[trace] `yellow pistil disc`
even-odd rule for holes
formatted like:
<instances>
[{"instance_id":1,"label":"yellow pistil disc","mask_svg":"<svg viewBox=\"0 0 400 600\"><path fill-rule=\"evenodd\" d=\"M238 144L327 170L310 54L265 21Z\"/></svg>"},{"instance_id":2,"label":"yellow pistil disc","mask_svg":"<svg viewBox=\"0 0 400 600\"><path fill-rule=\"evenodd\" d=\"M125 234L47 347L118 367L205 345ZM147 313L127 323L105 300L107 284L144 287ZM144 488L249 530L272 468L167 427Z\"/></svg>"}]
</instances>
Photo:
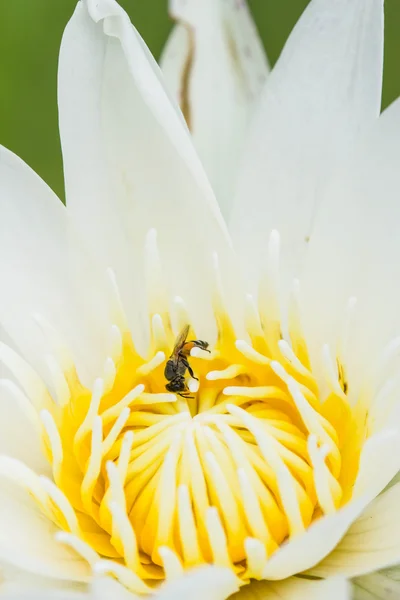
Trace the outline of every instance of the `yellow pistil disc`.
<instances>
[{"instance_id":1,"label":"yellow pistil disc","mask_svg":"<svg viewBox=\"0 0 400 600\"><path fill-rule=\"evenodd\" d=\"M158 580L175 576L188 568L208 563L229 567L244 584L252 578L262 578L264 564L282 543L304 532L313 521L334 512L349 499L358 466L360 445L349 426L353 417L346 398L343 367L331 367L336 374L329 397L322 402L298 323L292 322L291 343L281 340L279 327L271 327L266 335L257 312L249 320L247 341L236 339L228 317L218 314L219 336L209 355L197 347L188 359L198 380L186 378L192 397L186 398L166 392L165 366L176 337L166 316L152 315L152 352L145 360L136 352L129 333L114 326L115 351L90 391L83 386L73 368L61 377L60 406L42 414L46 450L53 467L54 483L51 505L37 497L42 508L66 533L62 539L92 563L96 563L136 593L148 593ZM190 330L188 339L194 339L202 333Z\"/></svg>"}]
</instances>

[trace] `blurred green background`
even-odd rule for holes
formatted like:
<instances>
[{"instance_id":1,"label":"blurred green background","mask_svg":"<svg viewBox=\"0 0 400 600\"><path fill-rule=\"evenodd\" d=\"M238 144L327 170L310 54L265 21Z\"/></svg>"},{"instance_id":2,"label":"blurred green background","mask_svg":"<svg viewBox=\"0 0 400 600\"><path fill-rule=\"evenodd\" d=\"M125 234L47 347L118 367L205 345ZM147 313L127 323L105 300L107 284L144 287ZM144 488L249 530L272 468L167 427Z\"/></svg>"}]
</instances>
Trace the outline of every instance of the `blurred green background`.
<instances>
[{"instance_id":1,"label":"blurred green background","mask_svg":"<svg viewBox=\"0 0 400 600\"><path fill-rule=\"evenodd\" d=\"M63 29L74 9L77 0L0 0L0 142L18 154L44 178L57 194L63 197L63 188L61 156L57 125L56 80L58 51ZM309 0L248 0L272 65L276 62L283 45L294 24L307 4ZM167 0L122 0L121 3L128 12L153 53L157 59L172 25L167 13ZM400 0L385 0L385 64L383 106L387 105L400 94Z\"/></svg>"}]
</instances>

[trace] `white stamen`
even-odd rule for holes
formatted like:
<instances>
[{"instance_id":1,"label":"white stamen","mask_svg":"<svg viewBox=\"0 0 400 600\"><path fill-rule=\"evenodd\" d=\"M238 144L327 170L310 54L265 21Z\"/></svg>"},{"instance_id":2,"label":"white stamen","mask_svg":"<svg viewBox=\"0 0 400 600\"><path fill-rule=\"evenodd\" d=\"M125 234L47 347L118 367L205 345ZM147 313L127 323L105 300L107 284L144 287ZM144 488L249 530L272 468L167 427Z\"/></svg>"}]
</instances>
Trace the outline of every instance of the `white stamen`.
<instances>
[{"instance_id":1,"label":"white stamen","mask_svg":"<svg viewBox=\"0 0 400 600\"><path fill-rule=\"evenodd\" d=\"M48 369L51 376L57 400L58 405L62 407L67 405L69 403L71 396L70 390L66 379L62 370L60 366L56 360L52 355L47 355L45 360Z\"/></svg>"},{"instance_id":2,"label":"white stamen","mask_svg":"<svg viewBox=\"0 0 400 600\"><path fill-rule=\"evenodd\" d=\"M111 500L115 503L119 505L126 512L126 502L123 485L118 468L112 461L107 461L106 466L107 474L109 482L110 488Z\"/></svg>"},{"instance_id":3,"label":"white stamen","mask_svg":"<svg viewBox=\"0 0 400 600\"><path fill-rule=\"evenodd\" d=\"M102 559L93 565L93 570L98 574L115 576L125 587L135 594L149 594L151 590L143 581L141 578L128 568L113 561Z\"/></svg>"},{"instance_id":4,"label":"white stamen","mask_svg":"<svg viewBox=\"0 0 400 600\"><path fill-rule=\"evenodd\" d=\"M248 537L250 538L246 538L244 543L246 556L247 560L247 565L250 577L254 578L259 580L263 578L263 571L265 567L267 560L267 555L265 547L258 539L252 538Z\"/></svg>"},{"instance_id":5,"label":"white stamen","mask_svg":"<svg viewBox=\"0 0 400 600\"><path fill-rule=\"evenodd\" d=\"M282 354L292 365L298 372L300 374L306 377L312 377L310 372L300 361L295 354L292 349L289 345L286 340L280 340L278 343L279 349L281 350Z\"/></svg>"},{"instance_id":6,"label":"white stamen","mask_svg":"<svg viewBox=\"0 0 400 600\"><path fill-rule=\"evenodd\" d=\"M51 459L54 479L56 483L59 481L63 459L63 451L61 437L53 417L49 411L43 410L40 414L41 420L45 429L50 446L52 456Z\"/></svg>"},{"instance_id":7,"label":"white stamen","mask_svg":"<svg viewBox=\"0 0 400 600\"><path fill-rule=\"evenodd\" d=\"M307 429L310 434L316 434L321 442L325 443L329 448L330 450L336 457L339 453L339 460L340 458L340 454L332 439L322 425L320 416L307 401L302 393L296 380L289 376L282 366L278 363L272 360L271 366L277 375L285 382L288 387L288 390L296 405L302 419Z\"/></svg>"},{"instance_id":8,"label":"white stamen","mask_svg":"<svg viewBox=\"0 0 400 600\"><path fill-rule=\"evenodd\" d=\"M175 296L173 301L175 309L176 319L177 331L181 331L183 327L187 324L191 322L191 320L185 303L183 299L179 296Z\"/></svg>"},{"instance_id":9,"label":"white stamen","mask_svg":"<svg viewBox=\"0 0 400 600\"><path fill-rule=\"evenodd\" d=\"M91 401L85 418L78 430L75 436L74 443L74 448L80 443L87 433L91 430L94 421L98 413L99 408L101 399L104 393L104 384L103 379L99 378L95 380L92 393Z\"/></svg>"},{"instance_id":10,"label":"white stamen","mask_svg":"<svg viewBox=\"0 0 400 600\"><path fill-rule=\"evenodd\" d=\"M128 430L124 435L118 460L118 468L119 474L122 484L124 484L126 479L130 456L134 439L134 434L132 430Z\"/></svg>"},{"instance_id":11,"label":"white stamen","mask_svg":"<svg viewBox=\"0 0 400 600\"><path fill-rule=\"evenodd\" d=\"M225 527L235 535L241 530L242 525L237 503L234 495L227 479L227 475L222 469L213 452L208 451L205 455L206 461L209 468L209 476L218 499L221 510L228 518Z\"/></svg>"},{"instance_id":12,"label":"white stamen","mask_svg":"<svg viewBox=\"0 0 400 600\"><path fill-rule=\"evenodd\" d=\"M166 579L168 582L173 581L179 579L183 575L184 571L183 567L177 555L169 548L164 546L158 547L158 552L162 560Z\"/></svg>"},{"instance_id":13,"label":"white stamen","mask_svg":"<svg viewBox=\"0 0 400 600\"><path fill-rule=\"evenodd\" d=\"M271 361L269 358L263 355L258 352L244 340L236 340L235 345L238 351L240 352L247 358L251 361L263 365L269 365Z\"/></svg>"},{"instance_id":14,"label":"white stamen","mask_svg":"<svg viewBox=\"0 0 400 600\"><path fill-rule=\"evenodd\" d=\"M165 361L166 357L165 353L161 351L157 351L151 360L144 364L139 367L136 371L138 376L144 376L148 375Z\"/></svg>"},{"instance_id":15,"label":"white stamen","mask_svg":"<svg viewBox=\"0 0 400 600\"><path fill-rule=\"evenodd\" d=\"M104 439L102 449L102 455L104 456L108 454L121 432L125 426L131 412L129 408L125 407L121 412L112 427L106 438Z\"/></svg>"},{"instance_id":16,"label":"white stamen","mask_svg":"<svg viewBox=\"0 0 400 600\"><path fill-rule=\"evenodd\" d=\"M260 506L258 498L244 469L240 467L237 472L241 491L245 515L247 521L252 534L260 539L265 543L267 540L271 539L271 535L267 527Z\"/></svg>"},{"instance_id":17,"label":"white stamen","mask_svg":"<svg viewBox=\"0 0 400 600\"><path fill-rule=\"evenodd\" d=\"M39 434L41 431L41 426L38 414L32 403L28 397L22 392L14 382L8 379L0 379L0 388L9 392L22 411L29 420Z\"/></svg>"},{"instance_id":18,"label":"white stamen","mask_svg":"<svg viewBox=\"0 0 400 600\"><path fill-rule=\"evenodd\" d=\"M214 507L207 508L206 517L206 526L213 559L213 563L217 566L232 569L233 567L229 556L227 540L217 509Z\"/></svg>"},{"instance_id":19,"label":"white stamen","mask_svg":"<svg viewBox=\"0 0 400 600\"><path fill-rule=\"evenodd\" d=\"M103 430L101 417L96 416L93 423L91 446L91 451L86 471L81 486L81 496L84 508L91 515L93 511L92 498L94 489L100 472L102 456L102 450Z\"/></svg>"},{"instance_id":20,"label":"white stamen","mask_svg":"<svg viewBox=\"0 0 400 600\"><path fill-rule=\"evenodd\" d=\"M107 268L106 272L110 290L113 302L113 320L117 325L121 332L129 331L128 323L121 297L115 273L112 268Z\"/></svg>"},{"instance_id":21,"label":"white stamen","mask_svg":"<svg viewBox=\"0 0 400 600\"><path fill-rule=\"evenodd\" d=\"M169 393L142 393L139 398L140 402L138 402L141 406L162 403L172 403L176 402L177 398L175 394Z\"/></svg>"},{"instance_id":22,"label":"white stamen","mask_svg":"<svg viewBox=\"0 0 400 600\"><path fill-rule=\"evenodd\" d=\"M344 400L346 400L346 395L340 385L339 380L339 376L337 370L337 365L333 362L332 358L328 344L324 344L322 349L322 353L323 363L325 374L326 380L329 386L334 393Z\"/></svg>"},{"instance_id":23,"label":"white stamen","mask_svg":"<svg viewBox=\"0 0 400 600\"><path fill-rule=\"evenodd\" d=\"M100 557L88 544L81 539L75 535L62 531L60 531L55 534L55 539L59 542L68 546L71 548L92 566L96 564Z\"/></svg>"},{"instance_id":24,"label":"white stamen","mask_svg":"<svg viewBox=\"0 0 400 600\"><path fill-rule=\"evenodd\" d=\"M250 294L246 294L245 301L245 315L246 320L247 328L251 336L263 338L264 337L264 333L262 329L258 311L254 297Z\"/></svg>"},{"instance_id":25,"label":"white stamen","mask_svg":"<svg viewBox=\"0 0 400 600\"><path fill-rule=\"evenodd\" d=\"M218 325L220 339L223 339L234 335L232 324L227 310L226 309L226 303L222 279L219 264L219 260L217 252L213 252L212 256L213 258L214 285L213 294L213 305L215 317Z\"/></svg>"},{"instance_id":26,"label":"white stamen","mask_svg":"<svg viewBox=\"0 0 400 600\"><path fill-rule=\"evenodd\" d=\"M168 344L167 335L164 326L162 318L159 314L154 314L152 318L152 330L155 344L157 349L164 349L168 348Z\"/></svg>"},{"instance_id":27,"label":"white stamen","mask_svg":"<svg viewBox=\"0 0 400 600\"><path fill-rule=\"evenodd\" d=\"M288 311L288 326L290 339L293 347L294 353L303 365L303 366L310 370L310 364L307 347L305 341L301 323L300 296L300 284L298 279L293 279L290 297Z\"/></svg>"},{"instance_id":28,"label":"white stamen","mask_svg":"<svg viewBox=\"0 0 400 600\"><path fill-rule=\"evenodd\" d=\"M218 370L207 372L206 379L210 381L229 379L232 379L245 372L246 370L244 366L239 364L233 364L222 370Z\"/></svg>"},{"instance_id":29,"label":"white stamen","mask_svg":"<svg viewBox=\"0 0 400 600\"><path fill-rule=\"evenodd\" d=\"M23 489L28 490L39 503L47 513L47 507L48 497L42 486L39 476L31 469L17 459L6 456L0 455L0 475L5 477L19 486Z\"/></svg>"},{"instance_id":30,"label":"white stamen","mask_svg":"<svg viewBox=\"0 0 400 600\"><path fill-rule=\"evenodd\" d=\"M308 450L314 471L314 481L319 504L325 515L326 514L333 514L336 510L330 487L330 481L332 477L328 468L325 463L325 459L330 449L326 446L318 448L316 435L310 435L307 442Z\"/></svg>"},{"instance_id":31,"label":"white stamen","mask_svg":"<svg viewBox=\"0 0 400 600\"><path fill-rule=\"evenodd\" d=\"M199 389L199 381L196 380L190 377L187 383L189 389L191 393L196 393Z\"/></svg>"},{"instance_id":32,"label":"white stamen","mask_svg":"<svg viewBox=\"0 0 400 600\"><path fill-rule=\"evenodd\" d=\"M114 419L118 418L118 416L125 408L130 406L143 392L145 388L143 384L139 384L134 388L121 400L113 406L112 406L102 413L102 417L104 424L108 424L108 422Z\"/></svg>"},{"instance_id":33,"label":"white stamen","mask_svg":"<svg viewBox=\"0 0 400 600\"><path fill-rule=\"evenodd\" d=\"M265 398L272 398L286 400L288 399L288 395L280 389L276 387L272 386L256 386L252 387L240 386L229 386L223 389L223 394L226 396L240 396L244 397L260 399Z\"/></svg>"},{"instance_id":34,"label":"white stamen","mask_svg":"<svg viewBox=\"0 0 400 600\"><path fill-rule=\"evenodd\" d=\"M111 357L107 357L105 361L104 368L103 368L104 394L105 394L111 391L113 387L117 373L115 363Z\"/></svg>"},{"instance_id":35,"label":"white stamen","mask_svg":"<svg viewBox=\"0 0 400 600\"><path fill-rule=\"evenodd\" d=\"M32 402L35 408L39 411L43 409L51 409L53 403L46 386L34 369L15 352L5 344L0 341L0 360L11 372L20 384L25 393Z\"/></svg>"},{"instance_id":36,"label":"white stamen","mask_svg":"<svg viewBox=\"0 0 400 600\"><path fill-rule=\"evenodd\" d=\"M62 514L71 533L79 536L80 532L77 518L74 509L65 495L60 489L60 488L45 476L40 476L40 481L43 488Z\"/></svg>"},{"instance_id":37,"label":"white stamen","mask_svg":"<svg viewBox=\"0 0 400 600\"><path fill-rule=\"evenodd\" d=\"M110 329L110 356L116 364L121 357L123 352L123 341L121 332L118 326L114 324Z\"/></svg>"},{"instance_id":38,"label":"white stamen","mask_svg":"<svg viewBox=\"0 0 400 600\"><path fill-rule=\"evenodd\" d=\"M141 567L138 551L136 537L130 521L123 507L118 503L113 501L109 504L113 525L113 534L112 538L118 537L123 549L123 554L127 567L134 572L140 571Z\"/></svg>"},{"instance_id":39,"label":"white stamen","mask_svg":"<svg viewBox=\"0 0 400 600\"><path fill-rule=\"evenodd\" d=\"M62 371L66 372L74 368L74 359L69 349L61 335L43 315L39 313L35 313L31 316L41 330L44 336L55 353L57 361L60 366Z\"/></svg>"},{"instance_id":40,"label":"white stamen","mask_svg":"<svg viewBox=\"0 0 400 600\"><path fill-rule=\"evenodd\" d=\"M232 414L240 418L243 423L254 436L261 452L268 465L269 463L275 472L281 500L287 516L290 530L290 535L293 536L304 531L304 527L293 478L289 470L277 452L273 443L269 436L259 425L257 419L253 417L239 407L232 405L227 405L227 410Z\"/></svg>"},{"instance_id":41,"label":"white stamen","mask_svg":"<svg viewBox=\"0 0 400 600\"><path fill-rule=\"evenodd\" d=\"M157 538L159 545L165 545L169 542L170 530L172 526L176 502L176 474L178 460L181 452L182 436L177 427L177 433L165 457L159 484L159 489L163 500L160 506L158 517Z\"/></svg>"},{"instance_id":42,"label":"white stamen","mask_svg":"<svg viewBox=\"0 0 400 600\"><path fill-rule=\"evenodd\" d=\"M196 524L188 487L187 485L180 485L178 489L178 517L180 537L185 564L190 565L195 565L203 562L203 559L198 542Z\"/></svg>"}]
</instances>

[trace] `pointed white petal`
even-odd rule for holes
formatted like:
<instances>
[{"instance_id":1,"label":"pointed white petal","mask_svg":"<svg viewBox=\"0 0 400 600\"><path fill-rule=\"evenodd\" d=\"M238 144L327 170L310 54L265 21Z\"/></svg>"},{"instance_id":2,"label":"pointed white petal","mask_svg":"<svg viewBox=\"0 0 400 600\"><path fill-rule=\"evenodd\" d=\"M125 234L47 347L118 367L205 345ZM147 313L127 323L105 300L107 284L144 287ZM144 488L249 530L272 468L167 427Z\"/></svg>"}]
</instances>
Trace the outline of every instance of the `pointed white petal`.
<instances>
[{"instance_id":1,"label":"pointed white petal","mask_svg":"<svg viewBox=\"0 0 400 600\"><path fill-rule=\"evenodd\" d=\"M1 596L2 600L91 600L88 594L71 590L61 590L56 588L47 590L38 589L36 590L30 587L17 585L10 586L6 585L1 587Z\"/></svg>"},{"instance_id":2,"label":"pointed white petal","mask_svg":"<svg viewBox=\"0 0 400 600\"><path fill-rule=\"evenodd\" d=\"M387 484L399 468L400 456L400 433L392 432L378 434L366 442L361 457L358 477L355 483L353 499L345 506L336 513L321 518L308 528L304 534L300 534L291 541L281 547L268 561L263 574L263 578L276 580L283 579L310 568L317 564L334 549L351 525L359 516L368 505Z\"/></svg>"},{"instance_id":3,"label":"pointed white petal","mask_svg":"<svg viewBox=\"0 0 400 600\"><path fill-rule=\"evenodd\" d=\"M51 471L49 464L43 453L41 434L41 426L38 415L30 401L14 382L4 379L0 379L0 453L20 460L37 472L44 475L49 475Z\"/></svg>"},{"instance_id":4,"label":"pointed white petal","mask_svg":"<svg viewBox=\"0 0 400 600\"><path fill-rule=\"evenodd\" d=\"M2 579L0 589L0 597L4 600L90 600L88 593L86 593L86 585L81 583L68 581L62 581L49 578L41 577L2 563L1 572Z\"/></svg>"},{"instance_id":5,"label":"pointed white petal","mask_svg":"<svg viewBox=\"0 0 400 600\"><path fill-rule=\"evenodd\" d=\"M229 238L215 198L181 117L170 102L163 86L158 68L125 12L114 0L86 0L79 3L65 31L61 49L59 75L59 96L60 124L66 184L67 204L84 229L91 243L115 271L125 307L136 334L147 322L142 291L143 249L147 232L152 228L156 229L167 282L172 293L180 295L200 312L210 294L208 286L212 250L217 251L223 264L230 263Z\"/></svg>"},{"instance_id":6,"label":"pointed white petal","mask_svg":"<svg viewBox=\"0 0 400 600\"><path fill-rule=\"evenodd\" d=\"M103 576L97 576L91 581L90 590L90 600L108 600L112 598L114 600L139 600L139 596L135 595L129 591L117 581L111 577Z\"/></svg>"},{"instance_id":7,"label":"pointed white petal","mask_svg":"<svg viewBox=\"0 0 400 600\"><path fill-rule=\"evenodd\" d=\"M191 600L204 600L205 597L208 600L224 600L231 596L238 588L238 583L236 578L231 570L215 567L201 567L186 574L179 579L165 585L156 596L156 600L183 600L190 597Z\"/></svg>"},{"instance_id":8,"label":"pointed white petal","mask_svg":"<svg viewBox=\"0 0 400 600\"><path fill-rule=\"evenodd\" d=\"M353 582L353 596L354 600L397 600L400 596L400 567L396 567L379 572L373 573L357 578Z\"/></svg>"},{"instance_id":9,"label":"pointed white petal","mask_svg":"<svg viewBox=\"0 0 400 600\"><path fill-rule=\"evenodd\" d=\"M46 185L20 158L1 146L0 154L0 324L32 363L46 372L43 358L50 349L34 319L34 314L39 313L53 324L70 345L80 366L89 374L105 347L100 325L106 317L106 297L98 273L86 255L69 221L66 209Z\"/></svg>"},{"instance_id":10,"label":"pointed white petal","mask_svg":"<svg viewBox=\"0 0 400 600\"><path fill-rule=\"evenodd\" d=\"M69 548L57 542L54 537L57 530L56 526L41 513L27 493L1 478L0 483L0 560L33 574L56 579L75 581L87 581L90 576L89 564Z\"/></svg>"},{"instance_id":11,"label":"pointed white petal","mask_svg":"<svg viewBox=\"0 0 400 600\"><path fill-rule=\"evenodd\" d=\"M294 577L281 582L270 582L264 581L256 582L252 582L248 585L243 587L239 592L232 597L232 600L320 600L350 600L351 596L350 584L344 579L335 578L325 581L313 581Z\"/></svg>"},{"instance_id":12,"label":"pointed white petal","mask_svg":"<svg viewBox=\"0 0 400 600\"><path fill-rule=\"evenodd\" d=\"M312 575L324 577L338 576L355 577L385 568L400 563L400 524L398 516L400 497L400 484L397 484L374 500L371 504L353 524L342 540L330 554L319 564L307 572Z\"/></svg>"},{"instance_id":13,"label":"pointed white petal","mask_svg":"<svg viewBox=\"0 0 400 600\"><path fill-rule=\"evenodd\" d=\"M169 89L181 107L192 134L195 146L205 167L223 213L228 216L231 206L239 156L250 115L268 74L268 65L262 45L246 2L205 0L201 3L191 0L185 3L175 0L170 0L171 15L178 23L171 34L161 58L161 65Z\"/></svg>"},{"instance_id":14,"label":"pointed white petal","mask_svg":"<svg viewBox=\"0 0 400 600\"><path fill-rule=\"evenodd\" d=\"M232 595L238 588L238 583L231 570L209 566L198 568L188 572L180 578L174 581L168 583L164 583L154 596L154 600L185 600L189 597L194 600L224 600ZM112 597L118 600L138 600L139 597L128 592L121 584L107 577L99 577L92 580L91 587L91 594L90 598L94 600L107 600Z\"/></svg>"},{"instance_id":15,"label":"pointed white petal","mask_svg":"<svg viewBox=\"0 0 400 600\"><path fill-rule=\"evenodd\" d=\"M383 1L378 0L313 0L299 20L265 86L251 129L239 178L238 191L231 227L232 236L252 283L256 280L264 259L269 231L274 228L281 232L283 251L283 267L292 277L297 275L312 228L313 217L326 181L340 160L345 159L347 152L361 131L372 123L379 114L382 74L383 30Z\"/></svg>"},{"instance_id":16,"label":"pointed white petal","mask_svg":"<svg viewBox=\"0 0 400 600\"><path fill-rule=\"evenodd\" d=\"M400 158L400 101L396 101L380 118L327 190L316 221L314 235L310 245L302 283L304 294L303 306L308 339L313 340L315 356L324 342L329 341L333 347L348 298L355 295L357 302L354 313L354 321L349 338L349 349L345 367L348 372L350 394L354 392L361 381L365 386L367 376L375 370L384 346L400 335L400 296L399 273L400 238L398 232L400 213L399 195L400 189L400 172L398 166Z\"/></svg>"}]
</instances>

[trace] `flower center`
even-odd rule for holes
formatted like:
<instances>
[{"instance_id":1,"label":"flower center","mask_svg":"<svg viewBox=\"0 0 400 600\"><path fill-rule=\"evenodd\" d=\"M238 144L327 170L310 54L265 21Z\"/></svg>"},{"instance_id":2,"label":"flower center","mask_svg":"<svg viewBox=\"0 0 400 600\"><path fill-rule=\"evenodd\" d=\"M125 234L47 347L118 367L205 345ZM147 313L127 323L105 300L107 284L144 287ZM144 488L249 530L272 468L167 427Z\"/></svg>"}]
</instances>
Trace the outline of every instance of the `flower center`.
<instances>
[{"instance_id":1,"label":"flower center","mask_svg":"<svg viewBox=\"0 0 400 600\"><path fill-rule=\"evenodd\" d=\"M275 359L265 337L251 335L252 343L235 340L230 331L223 332L210 355L198 348L188 359L198 381L186 376L191 398L167 393L164 369L168 355L161 348L167 339L168 352L172 351L175 335L164 326L161 316L155 315L153 322L157 348L148 361L141 360L127 336L123 341L121 354L110 370L114 380L98 379L91 394L70 377L71 399L64 408L58 427L65 455L56 469L56 482L77 513L79 535L101 558L120 559L141 581L162 578L166 570L173 568L183 569L204 563L230 567L241 579L261 578L264 562L282 543L305 530L313 520L335 511L349 492L343 488L343 481L349 480L349 466L343 467L340 436L348 416L345 394L338 383L325 405L321 405L316 382L308 368L306 355L300 360L283 339L276 340L280 360ZM52 448L52 460L55 467L55 454Z\"/></svg>"},{"instance_id":2,"label":"flower center","mask_svg":"<svg viewBox=\"0 0 400 600\"><path fill-rule=\"evenodd\" d=\"M72 364L63 372L54 368L58 405L41 413L46 451L53 470L54 482L25 477L27 487L46 515L61 528L60 540L70 545L97 569L112 574L135 593L147 593L158 580L176 576L185 569L208 562L231 568L243 582L262 577L266 562L284 541L302 533L313 521L333 512L350 499L362 446L346 396L347 388L343 368L325 352L328 394L322 399L310 363L295 303L289 316L289 342L282 338L273 295L260 296L260 310L247 298L247 341L238 340L220 302L215 305L219 336L208 352L195 346L185 357L196 378L189 377L189 368L179 363L185 391L182 395L166 392L165 366L177 340L167 315L153 314L151 352L146 360L137 353L124 323L112 326L113 350L91 392L83 386ZM196 339L197 332L189 329L187 340Z\"/></svg>"}]
</instances>

